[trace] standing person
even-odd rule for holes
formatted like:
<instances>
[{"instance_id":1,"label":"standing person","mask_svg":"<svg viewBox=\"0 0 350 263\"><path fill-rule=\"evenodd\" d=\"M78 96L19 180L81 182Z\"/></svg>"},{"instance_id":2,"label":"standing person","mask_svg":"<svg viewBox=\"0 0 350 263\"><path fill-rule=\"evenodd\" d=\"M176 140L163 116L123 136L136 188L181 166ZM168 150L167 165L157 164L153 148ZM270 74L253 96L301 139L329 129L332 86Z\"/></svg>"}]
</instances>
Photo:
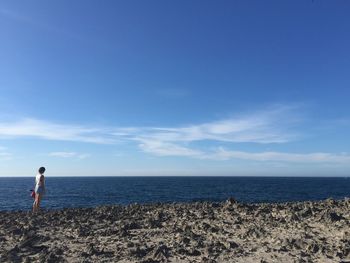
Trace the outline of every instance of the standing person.
<instances>
[{"instance_id":1,"label":"standing person","mask_svg":"<svg viewBox=\"0 0 350 263\"><path fill-rule=\"evenodd\" d=\"M35 181L35 199L33 205L33 212L35 212L39 211L40 207L40 203L42 198L45 193L46 189L45 188L45 176L44 178L45 167L40 167L36 176Z\"/></svg>"}]
</instances>

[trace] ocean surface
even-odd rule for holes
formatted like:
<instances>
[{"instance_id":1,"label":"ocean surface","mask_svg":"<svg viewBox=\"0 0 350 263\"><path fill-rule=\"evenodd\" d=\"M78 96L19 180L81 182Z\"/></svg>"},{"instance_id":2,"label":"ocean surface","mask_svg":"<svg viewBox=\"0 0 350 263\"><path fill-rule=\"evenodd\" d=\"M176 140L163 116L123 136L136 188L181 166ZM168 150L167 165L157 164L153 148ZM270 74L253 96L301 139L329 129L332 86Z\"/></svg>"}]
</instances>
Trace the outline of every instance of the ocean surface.
<instances>
[{"instance_id":1,"label":"ocean surface","mask_svg":"<svg viewBox=\"0 0 350 263\"><path fill-rule=\"evenodd\" d=\"M231 197L242 202L276 202L318 200L329 198L341 199L345 197L350 197L350 178L300 177L174 177L54 177L46 176L46 182L47 194L42 202L42 208L47 209L56 209L68 207L90 207L102 205L140 203L173 202L212 201L223 201ZM0 210L30 210L33 200L30 196L30 189L33 189L34 178L24 177L18 178L0 177Z\"/></svg>"}]
</instances>

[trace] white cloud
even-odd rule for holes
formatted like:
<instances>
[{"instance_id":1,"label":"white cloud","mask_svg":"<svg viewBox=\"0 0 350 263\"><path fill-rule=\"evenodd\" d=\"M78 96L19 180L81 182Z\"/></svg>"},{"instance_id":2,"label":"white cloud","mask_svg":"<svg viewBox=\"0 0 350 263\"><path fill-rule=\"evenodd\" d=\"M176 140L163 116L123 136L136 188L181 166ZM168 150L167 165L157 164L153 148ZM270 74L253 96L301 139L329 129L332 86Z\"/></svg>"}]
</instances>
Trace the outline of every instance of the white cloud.
<instances>
[{"instance_id":1,"label":"white cloud","mask_svg":"<svg viewBox=\"0 0 350 263\"><path fill-rule=\"evenodd\" d=\"M266 152L259 152L255 153L251 152L235 151L231 151L220 148L212 154L208 154L203 156L203 158L212 159L224 160L235 159L239 159L264 162L265 161L287 162L302 163L350 163L350 155L345 153L339 154L325 153L321 152L311 153L295 153L273 152L272 151Z\"/></svg>"},{"instance_id":2,"label":"white cloud","mask_svg":"<svg viewBox=\"0 0 350 263\"><path fill-rule=\"evenodd\" d=\"M345 153L338 154L321 152L309 153L291 153L267 151L265 152L256 152L234 151L227 150L223 148L219 148L218 150L205 152L173 144L156 141L154 142L146 142L140 145L140 147L143 151L160 156L177 156L190 157L198 159L215 160L220 160L224 161L229 160L245 160L261 162L271 162L294 163L327 163L350 164L350 155Z\"/></svg>"},{"instance_id":3,"label":"white cloud","mask_svg":"<svg viewBox=\"0 0 350 263\"><path fill-rule=\"evenodd\" d=\"M12 154L8 152L6 147L0 146L0 160L11 160L12 158Z\"/></svg>"},{"instance_id":4,"label":"white cloud","mask_svg":"<svg viewBox=\"0 0 350 263\"><path fill-rule=\"evenodd\" d=\"M15 122L0 122L0 138L32 137L48 140L69 141L103 144L113 143L116 142L115 137L108 136L108 132L102 128L86 127L83 126L59 124L54 123L35 119L28 118Z\"/></svg>"},{"instance_id":5,"label":"white cloud","mask_svg":"<svg viewBox=\"0 0 350 263\"><path fill-rule=\"evenodd\" d=\"M267 151L263 152L254 152L234 151L221 148L214 151L202 148L201 150L193 148L193 142L210 141L215 144L222 143L243 143L266 144L291 142L301 137L293 130L302 119L294 108L280 106L272 109L215 121L178 127L91 127L78 125L62 124L28 118L13 122L0 122L0 139L11 139L21 137L30 137L47 140L68 141L101 144L114 144L118 142L135 142L142 151L159 156L181 156L202 159L224 160L239 159L265 162L263 161L314 163L326 162L333 163L341 163L350 162L349 154L335 154L320 152L304 154ZM53 152L48 155L56 157L85 159L90 155L73 152ZM5 150L0 148L3 156L8 155Z\"/></svg>"},{"instance_id":6,"label":"white cloud","mask_svg":"<svg viewBox=\"0 0 350 263\"><path fill-rule=\"evenodd\" d=\"M201 158L207 158L208 154L198 150L189 147L190 143L201 141L208 141L230 143L241 143L246 142L259 144L280 143L289 142L299 137L291 128L301 119L293 115L290 107L275 107L274 109L258 112L248 115L199 124L179 127L170 127L136 128L129 130L129 133L123 134L120 130L113 134L120 135L126 139L140 142L139 146L143 151L160 156L183 156Z\"/></svg>"},{"instance_id":7,"label":"white cloud","mask_svg":"<svg viewBox=\"0 0 350 263\"><path fill-rule=\"evenodd\" d=\"M84 159L90 157L90 154L82 154L74 152L52 152L48 154L50 155L48 156L56 157L67 158L71 158L75 157L73 158Z\"/></svg>"},{"instance_id":8,"label":"white cloud","mask_svg":"<svg viewBox=\"0 0 350 263\"><path fill-rule=\"evenodd\" d=\"M90 154L84 153L86 154L79 154L78 153L77 158L81 159L85 159L90 157L92 155Z\"/></svg>"},{"instance_id":9,"label":"white cloud","mask_svg":"<svg viewBox=\"0 0 350 263\"><path fill-rule=\"evenodd\" d=\"M138 146L143 150L143 151L154 154L160 156L179 156L192 157L201 156L203 153L199 151L180 146L172 143L170 143L159 141L152 141L146 140Z\"/></svg>"},{"instance_id":10,"label":"white cloud","mask_svg":"<svg viewBox=\"0 0 350 263\"><path fill-rule=\"evenodd\" d=\"M12 154L5 152L0 152L0 158L5 159L9 158L13 155Z\"/></svg>"},{"instance_id":11,"label":"white cloud","mask_svg":"<svg viewBox=\"0 0 350 263\"><path fill-rule=\"evenodd\" d=\"M297 139L299 135L292 131L295 124L300 121L299 117L292 113L290 108L286 107L276 107L276 108L247 115L194 125L190 125L181 127L160 127L137 129L134 132L134 139L142 141L150 140L169 142L189 142L209 140L223 142L232 142L269 143L285 143Z\"/></svg>"},{"instance_id":12,"label":"white cloud","mask_svg":"<svg viewBox=\"0 0 350 263\"><path fill-rule=\"evenodd\" d=\"M274 110L259 112L249 115L233 118L193 125L178 127L91 127L77 125L61 124L30 118L28 118L13 122L0 122L0 138L32 137L47 140L70 141L103 144L111 144L122 141L138 141L144 143L147 141L155 141L172 143L202 141L207 140L226 142L278 143L287 142L296 138L296 135L289 130L292 120L290 110L282 107Z\"/></svg>"},{"instance_id":13,"label":"white cloud","mask_svg":"<svg viewBox=\"0 0 350 263\"><path fill-rule=\"evenodd\" d=\"M77 153L73 152L52 152L48 154L50 155L49 156L59 157L66 158L72 157L76 156Z\"/></svg>"}]
</instances>

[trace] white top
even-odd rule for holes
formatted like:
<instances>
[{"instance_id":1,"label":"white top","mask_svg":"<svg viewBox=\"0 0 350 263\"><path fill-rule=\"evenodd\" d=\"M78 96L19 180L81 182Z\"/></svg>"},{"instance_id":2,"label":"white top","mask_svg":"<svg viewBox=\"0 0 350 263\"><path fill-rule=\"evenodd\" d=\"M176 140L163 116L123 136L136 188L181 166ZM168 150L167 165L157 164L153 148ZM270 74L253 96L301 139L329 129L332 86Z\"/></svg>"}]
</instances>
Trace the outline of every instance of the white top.
<instances>
[{"instance_id":1,"label":"white top","mask_svg":"<svg viewBox=\"0 0 350 263\"><path fill-rule=\"evenodd\" d=\"M42 182L41 184L40 179L42 175L43 174L38 173L36 176L35 180L36 186L37 187L38 186L42 186Z\"/></svg>"}]
</instances>

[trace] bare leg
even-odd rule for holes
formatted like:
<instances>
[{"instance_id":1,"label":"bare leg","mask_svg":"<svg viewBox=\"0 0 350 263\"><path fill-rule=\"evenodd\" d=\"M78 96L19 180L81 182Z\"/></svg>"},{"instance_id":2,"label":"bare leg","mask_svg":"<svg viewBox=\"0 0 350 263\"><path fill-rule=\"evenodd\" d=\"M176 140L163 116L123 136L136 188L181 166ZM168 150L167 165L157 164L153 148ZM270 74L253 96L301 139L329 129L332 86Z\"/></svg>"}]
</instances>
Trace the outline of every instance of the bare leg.
<instances>
[{"instance_id":1,"label":"bare leg","mask_svg":"<svg viewBox=\"0 0 350 263\"><path fill-rule=\"evenodd\" d=\"M35 196L35 200L33 204L33 212L37 212L40 208L41 196L41 194L37 193Z\"/></svg>"},{"instance_id":2,"label":"bare leg","mask_svg":"<svg viewBox=\"0 0 350 263\"><path fill-rule=\"evenodd\" d=\"M41 194L38 194L37 206L37 210L40 210L41 196L42 198Z\"/></svg>"},{"instance_id":3,"label":"bare leg","mask_svg":"<svg viewBox=\"0 0 350 263\"><path fill-rule=\"evenodd\" d=\"M32 212L35 213L37 205L36 206L37 202L37 195L35 195L34 199Z\"/></svg>"}]
</instances>

